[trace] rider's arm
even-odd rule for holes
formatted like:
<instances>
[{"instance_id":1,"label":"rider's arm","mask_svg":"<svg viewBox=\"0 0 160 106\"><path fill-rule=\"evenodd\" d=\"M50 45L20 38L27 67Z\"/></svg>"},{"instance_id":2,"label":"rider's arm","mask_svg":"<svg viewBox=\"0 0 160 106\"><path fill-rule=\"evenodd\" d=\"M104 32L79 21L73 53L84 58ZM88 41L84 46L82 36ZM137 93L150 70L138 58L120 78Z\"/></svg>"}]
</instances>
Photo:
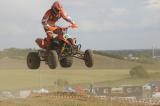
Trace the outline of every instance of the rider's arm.
<instances>
[{"instance_id":1,"label":"rider's arm","mask_svg":"<svg viewBox=\"0 0 160 106\"><path fill-rule=\"evenodd\" d=\"M67 13L63 10L61 10L61 15L63 19L72 24L74 24L74 23L71 18L71 17L67 15Z\"/></svg>"},{"instance_id":2,"label":"rider's arm","mask_svg":"<svg viewBox=\"0 0 160 106\"><path fill-rule=\"evenodd\" d=\"M68 16L66 12L62 9L61 11L61 15L63 19L70 23L72 26L70 27L74 28L78 28L78 25L73 21L72 20L70 16Z\"/></svg>"}]
</instances>

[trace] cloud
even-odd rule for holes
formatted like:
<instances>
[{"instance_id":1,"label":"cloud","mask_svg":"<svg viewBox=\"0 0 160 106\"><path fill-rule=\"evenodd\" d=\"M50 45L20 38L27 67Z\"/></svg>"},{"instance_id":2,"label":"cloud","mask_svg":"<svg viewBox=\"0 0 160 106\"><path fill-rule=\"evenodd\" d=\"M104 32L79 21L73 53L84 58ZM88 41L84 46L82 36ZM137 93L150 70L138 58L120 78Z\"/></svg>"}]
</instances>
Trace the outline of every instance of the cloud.
<instances>
[{"instance_id":1,"label":"cloud","mask_svg":"<svg viewBox=\"0 0 160 106\"><path fill-rule=\"evenodd\" d=\"M113 31L127 29L129 27L128 23L124 21L120 21L116 20L118 21L111 20L107 20L105 21L104 22L102 27L100 28L103 28L99 31Z\"/></svg>"},{"instance_id":2,"label":"cloud","mask_svg":"<svg viewBox=\"0 0 160 106\"><path fill-rule=\"evenodd\" d=\"M79 25L80 29L79 30L86 32L100 32L113 31L126 29L130 26L129 25L127 22L116 20L117 21L113 20L111 20L107 19L109 20L105 19L107 20L103 20L100 22L101 21L89 20L81 20L83 21L79 22Z\"/></svg>"},{"instance_id":3,"label":"cloud","mask_svg":"<svg viewBox=\"0 0 160 106\"><path fill-rule=\"evenodd\" d=\"M11 36L18 36L26 32L25 31L22 27L21 27L17 25L14 23L10 24L8 23L6 24L1 24L4 26L0 26L1 32L1 36L7 36L5 35ZM18 34L19 35L17 35L17 34Z\"/></svg>"},{"instance_id":4,"label":"cloud","mask_svg":"<svg viewBox=\"0 0 160 106\"><path fill-rule=\"evenodd\" d=\"M68 6L75 6L75 7L80 6L83 7L81 6L86 6L87 4L87 3L80 1L70 0L70 2L63 0L65 1L61 1L62 4ZM72 3L71 4L71 2L72 2Z\"/></svg>"},{"instance_id":5,"label":"cloud","mask_svg":"<svg viewBox=\"0 0 160 106\"><path fill-rule=\"evenodd\" d=\"M145 36L147 32L154 36L156 33L159 39L159 30L152 34L151 32L154 32L154 28L159 29L160 27L160 16L159 14L160 0L119 0L121 1L113 0L100 0L102 1L94 0L62 0L62 4L63 4L66 11L73 19L79 25L79 29L75 31L73 29L73 33L79 33L74 35L79 35L79 40L83 42L87 47L97 47L95 48L104 47L103 45L110 45L106 48L113 48L114 42L111 42L111 40L116 38L118 43L117 48L122 48L125 46L119 44L122 42L124 42L122 38L125 36L126 40L130 42L130 37L133 32L137 33L134 35L139 35L143 36L144 44L144 48L148 41L147 41ZM0 17L0 34L1 38L0 41L1 43L0 48L8 47L12 46L19 47L37 47L34 41L38 36L42 38L46 36L41 24L41 20L44 14L51 6L54 0L0 0L0 8L1 6L0 12L1 16ZM99 44L95 44L95 41L97 41L97 34L105 35L101 38L104 44ZM88 45L88 39L86 42L85 40L87 36L90 40L90 45ZM129 48L130 46L128 44L124 44ZM91 39L89 35L94 35ZM140 35L137 30L141 31ZM121 42L119 42L119 39L122 39ZM65 22L60 20L63 24ZM158 39L156 37L153 41ZM109 35L110 39L107 39ZM7 39L7 42L3 39ZM117 37L120 33L121 35ZM144 3L145 1L145 7Z\"/></svg>"},{"instance_id":6,"label":"cloud","mask_svg":"<svg viewBox=\"0 0 160 106\"><path fill-rule=\"evenodd\" d=\"M93 20L83 20L79 23L79 27L80 27L82 31L94 31L98 28L99 24Z\"/></svg>"},{"instance_id":7,"label":"cloud","mask_svg":"<svg viewBox=\"0 0 160 106\"><path fill-rule=\"evenodd\" d=\"M149 0L145 1L147 7L149 8L160 9L160 0Z\"/></svg>"},{"instance_id":8,"label":"cloud","mask_svg":"<svg viewBox=\"0 0 160 106\"><path fill-rule=\"evenodd\" d=\"M126 8L111 8L112 14L110 15L117 16L125 15L129 12L128 11Z\"/></svg>"}]
</instances>

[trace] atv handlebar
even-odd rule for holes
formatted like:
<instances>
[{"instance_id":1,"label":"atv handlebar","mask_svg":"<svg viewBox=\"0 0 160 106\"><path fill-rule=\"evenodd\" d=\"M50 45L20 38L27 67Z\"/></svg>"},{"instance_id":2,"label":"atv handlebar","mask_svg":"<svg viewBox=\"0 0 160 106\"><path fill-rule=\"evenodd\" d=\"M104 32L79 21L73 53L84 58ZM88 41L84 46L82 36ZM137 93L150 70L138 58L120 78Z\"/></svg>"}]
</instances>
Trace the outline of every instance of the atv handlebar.
<instances>
[{"instance_id":1,"label":"atv handlebar","mask_svg":"<svg viewBox=\"0 0 160 106\"><path fill-rule=\"evenodd\" d=\"M69 30L67 29L72 28L72 26L70 25L63 28L64 29Z\"/></svg>"},{"instance_id":2,"label":"atv handlebar","mask_svg":"<svg viewBox=\"0 0 160 106\"><path fill-rule=\"evenodd\" d=\"M63 29L67 29L66 30L70 28L74 29L78 28L77 24L76 26L74 25L70 25L65 27L61 28Z\"/></svg>"},{"instance_id":3,"label":"atv handlebar","mask_svg":"<svg viewBox=\"0 0 160 106\"><path fill-rule=\"evenodd\" d=\"M72 25L67 26L62 28L63 33L67 33L67 32L69 28L75 29L79 26L76 27Z\"/></svg>"},{"instance_id":4,"label":"atv handlebar","mask_svg":"<svg viewBox=\"0 0 160 106\"><path fill-rule=\"evenodd\" d=\"M64 27L62 28L62 32L65 33L67 33L68 29L73 27L70 25L66 27Z\"/></svg>"}]
</instances>

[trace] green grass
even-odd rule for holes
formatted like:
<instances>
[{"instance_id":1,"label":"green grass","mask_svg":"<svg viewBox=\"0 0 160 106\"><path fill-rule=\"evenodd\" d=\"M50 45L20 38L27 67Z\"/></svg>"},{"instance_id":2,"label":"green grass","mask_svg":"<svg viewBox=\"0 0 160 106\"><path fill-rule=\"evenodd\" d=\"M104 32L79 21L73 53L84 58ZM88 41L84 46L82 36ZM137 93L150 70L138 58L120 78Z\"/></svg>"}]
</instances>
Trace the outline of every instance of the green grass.
<instances>
[{"instance_id":1,"label":"green grass","mask_svg":"<svg viewBox=\"0 0 160 106\"><path fill-rule=\"evenodd\" d=\"M58 79L62 79L68 81L70 85L75 85L79 84L84 85L88 85L92 83L103 86L117 86L127 84L141 85L153 80L160 80L160 74L159 70L149 70L151 77L147 79L131 79L129 75L129 70L126 69L122 70L115 69L97 70L81 70L75 69L77 70L55 70L57 71L49 70L39 70L35 71L23 70L0 70L0 90L14 90L25 89L40 88L44 87L53 88L54 90L55 86L54 82Z\"/></svg>"}]
</instances>

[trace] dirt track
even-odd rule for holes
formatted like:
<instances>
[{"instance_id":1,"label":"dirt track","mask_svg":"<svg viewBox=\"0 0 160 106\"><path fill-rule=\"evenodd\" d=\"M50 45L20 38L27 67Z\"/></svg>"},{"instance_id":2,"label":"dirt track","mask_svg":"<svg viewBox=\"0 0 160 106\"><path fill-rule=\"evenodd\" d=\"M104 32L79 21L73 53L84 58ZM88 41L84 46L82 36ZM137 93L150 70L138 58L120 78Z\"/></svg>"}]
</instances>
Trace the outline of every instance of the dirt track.
<instances>
[{"instance_id":1,"label":"dirt track","mask_svg":"<svg viewBox=\"0 0 160 106\"><path fill-rule=\"evenodd\" d=\"M65 98L59 97L55 98L55 97L51 95L49 96L44 96L36 97L32 97L25 99L21 99L5 100L0 102L0 106L109 106L109 103L108 105L106 100L106 102L99 101L95 99L88 100L88 99L75 98L74 100L74 98L70 98L69 96Z\"/></svg>"}]
</instances>

